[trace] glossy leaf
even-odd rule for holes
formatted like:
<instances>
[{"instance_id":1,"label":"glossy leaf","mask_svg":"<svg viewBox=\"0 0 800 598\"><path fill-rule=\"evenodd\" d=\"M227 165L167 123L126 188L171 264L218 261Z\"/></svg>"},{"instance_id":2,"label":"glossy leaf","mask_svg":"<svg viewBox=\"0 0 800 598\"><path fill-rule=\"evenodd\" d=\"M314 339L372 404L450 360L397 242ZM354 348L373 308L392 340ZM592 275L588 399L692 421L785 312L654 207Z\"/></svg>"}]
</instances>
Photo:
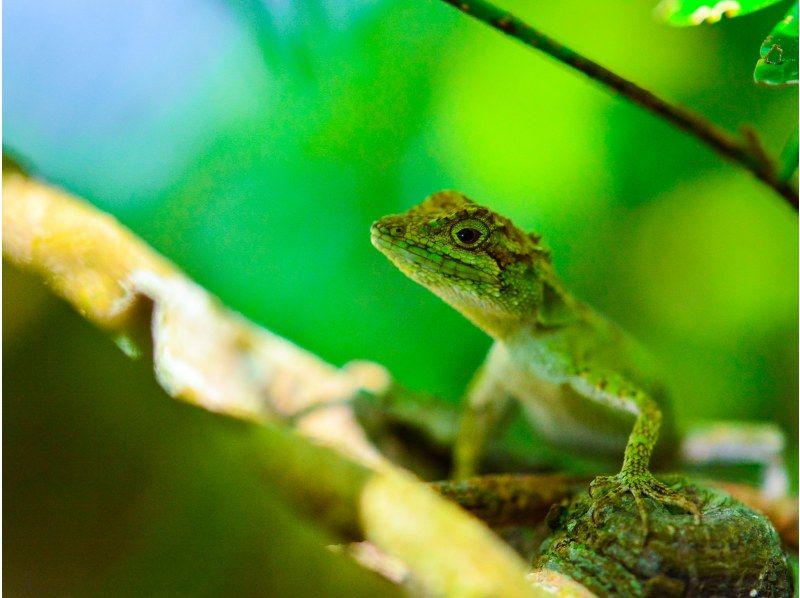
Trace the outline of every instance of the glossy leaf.
<instances>
[{"instance_id":1,"label":"glossy leaf","mask_svg":"<svg viewBox=\"0 0 800 598\"><path fill-rule=\"evenodd\" d=\"M798 83L798 5L796 2L783 18L773 29L761 45L760 52L761 57L757 63L754 73L754 82L765 85L780 86Z\"/></svg>"},{"instance_id":2,"label":"glossy leaf","mask_svg":"<svg viewBox=\"0 0 800 598\"><path fill-rule=\"evenodd\" d=\"M657 6L655 12L662 19L672 25L679 26L691 26L706 23L716 23L724 17L730 18L747 14L760 10L768 6L778 3L780 0L668 0L662 0Z\"/></svg>"}]
</instances>

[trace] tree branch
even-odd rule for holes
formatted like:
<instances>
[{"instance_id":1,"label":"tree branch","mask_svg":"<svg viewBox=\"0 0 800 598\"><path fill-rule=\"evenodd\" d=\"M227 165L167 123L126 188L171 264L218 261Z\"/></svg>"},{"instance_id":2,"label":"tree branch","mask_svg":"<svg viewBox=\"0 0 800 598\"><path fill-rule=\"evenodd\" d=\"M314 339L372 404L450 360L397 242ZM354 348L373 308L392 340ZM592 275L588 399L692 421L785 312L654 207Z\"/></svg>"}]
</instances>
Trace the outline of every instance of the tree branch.
<instances>
[{"instance_id":1,"label":"tree branch","mask_svg":"<svg viewBox=\"0 0 800 598\"><path fill-rule=\"evenodd\" d=\"M779 160L780 167L777 174L779 180L787 182L798 168L798 130L795 128L786 143L781 153Z\"/></svg>"},{"instance_id":2,"label":"tree branch","mask_svg":"<svg viewBox=\"0 0 800 598\"><path fill-rule=\"evenodd\" d=\"M564 499L568 499L587 489L591 478L558 474L495 474L472 477L464 480L451 480L429 483L430 487L446 498L451 500L492 527L501 527L509 525L530 525L542 520L552 505ZM768 517L786 545L794 549L798 547L798 507L795 497L772 498L757 488L739 483L704 480L703 484L723 490L750 508L761 512Z\"/></svg>"},{"instance_id":3,"label":"tree branch","mask_svg":"<svg viewBox=\"0 0 800 598\"><path fill-rule=\"evenodd\" d=\"M794 209L798 210L798 192L790 182L778 176L771 160L766 164L761 157L752 155L748 145L690 110L670 103L649 91L570 49L532 27L514 15L483 0L442 0L460 11L528 45L545 53L562 63L579 71L682 130L696 137L724 157L741 165L784 198Z\"/></svg>"},{"instance_id":4,"label":"tree branch","mask_svg":"<svg viewBox=\"0 0 800 598\"><path fill-rule=\"evenodd\" d=\"M532 525L543 519L552 505L588 488L590 478L557 474L496 474L474 477L463 480L448 480L428 484L441 495L455 502L466 510L493 527L501 527L511 525Z\"/></svg>"},{"instance_id":5,"label":"tree branch","mask_svg":"<svg viewBox=\"0 0 800 598\"><path fill-rule=\"evenodd\" d=\"M226 308L111 217L71 195L28 177L12 166L2 173L2 254L11 264L36 272L87 320L123 339L150 337L152 363L157 381L170 396L229 418L219 418L219 425L241 426L239 437L249 441L235 456L249 463L262 479L323 529L345 539L364 538L406 565L425 594L441 596L489 595L506 596L542 596L546 593L525 580L526 564L480 522L469 517L409 474L381 457L365 436L344 400L365 387L382 386L380 366L362 363L340 370L294 344L259 327ZM317 401L331 404L299 418L293 431L283 421Z\"/></svg>"}]
</instances>

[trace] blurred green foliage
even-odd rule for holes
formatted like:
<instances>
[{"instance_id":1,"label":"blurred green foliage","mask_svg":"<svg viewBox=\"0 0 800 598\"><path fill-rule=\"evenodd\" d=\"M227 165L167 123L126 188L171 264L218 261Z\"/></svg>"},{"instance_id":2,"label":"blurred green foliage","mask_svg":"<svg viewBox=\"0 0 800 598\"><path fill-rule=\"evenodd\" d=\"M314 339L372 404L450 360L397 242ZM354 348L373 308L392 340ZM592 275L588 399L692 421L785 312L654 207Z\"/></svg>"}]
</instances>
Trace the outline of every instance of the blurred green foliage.
<instances>
[{"instance_id":1,"label":"blurred green foliage","mask_svg":"<svg viewBox=\"0 0 800 598\"><path fill-rule=\"evenodd\" d=\"M798 2L795 0L784 17L776 24L761 45L760 56L755 68L754 79L756 83L778 86L790 84L798 85ZM679 26L700 25L706 23L715 23L726 17L732 18L749 14L777 4L785 4L784 0L696 0L662 0L656 8L656 13L669 24Z\"/></svg>"},{"instance_id":2,"label":"blurred green foliage","mask_svg":"<svg viewBox=\"0 0 800 598\"><path fill-rule=\"evenodd\" d=\"M490 341L436 298L401 275L369 245L368 224L386 213L404 210L438 188L457 188L543 235L565 280L580 295L641 337L668 365L678 419L718 418L772 420L782 425L797 445L797 217L771 191L697 142L570 71L436 2L403 0L284 2L273 0L30 3L14 0L4 6L4 144L26 157L46 177L112 213L233 308L337 364L363 357L386 364L402 383L456 401ZM263 584L335 583L324 572L346 565L314 547L321 542L281 505L248 504L245 475L232 471L224 455L235 438L189 408L166 404L143 367L130 364L106 341L29 283L16 277L4 282L6 535L17 553L7 562L7 583L21 594L40 594L36 574L140 591L246 590L226 583ZM661 95L685 103L731 131L746 122L755 126L775 154L796 124L797 89L763 89L748 76L760 41L785 10L780 5L708 28L672 29L652 18L652 1L609 0L597 4L566 0L546 3L511 2L508 7L557 39ZM307 553L309 574L284 565ZM373 578L352 570L358 584L374 584Z\"/></svg>"},{"instance_id":3,"label":"blurred green foliage","mask_svg":"<svg viewBox=\"0 0 800 598\"><path fill-rule=\"evenodd\" d=\"M762 9L782 1L783 0L735 0L727 2L711 0L662 0L657 9L661 16L671 24L679 26L696 25L707 21L716 22L724 17L743 16Z\"/></svg>"}]
</instances>

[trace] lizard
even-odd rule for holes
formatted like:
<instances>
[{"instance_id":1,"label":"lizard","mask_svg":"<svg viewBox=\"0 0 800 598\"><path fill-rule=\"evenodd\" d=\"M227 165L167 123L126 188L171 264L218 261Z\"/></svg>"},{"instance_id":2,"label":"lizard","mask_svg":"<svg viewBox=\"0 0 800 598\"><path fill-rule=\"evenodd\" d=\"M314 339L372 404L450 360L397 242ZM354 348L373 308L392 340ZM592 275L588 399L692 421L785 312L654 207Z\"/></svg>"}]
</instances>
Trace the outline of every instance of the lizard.
<instances>
[{"instance_id":1,"label":"lizard","mask_svg":"<svg viewBox=\"0 0 800 598\"><path fill-rule=\"evenodd\" d=\"M371 226L371 243L407 276L440 297L495 340L486 359L468 388L465 410L454 449L454 477L463 478L476 473L482 447L509 399L519 400L539 436L560 448L622 457L622 467L616 475L596 477L590 487L593 498L601 488L606 492L594 500L593 514L616 496L631 493L646 533L648 517L644 496L690 513L697 524L701 513L693 500L657 480L649 469L660 434L663 440L659 452L674 453L678 442L671 419L664 416L666 395L653 358L620 327L569 293L554 271L549 250L543 246L540 235L524 233L507 218L475 203L457 191L440 191L404 213L381 218Z\"/></svg>"}]
</instances>

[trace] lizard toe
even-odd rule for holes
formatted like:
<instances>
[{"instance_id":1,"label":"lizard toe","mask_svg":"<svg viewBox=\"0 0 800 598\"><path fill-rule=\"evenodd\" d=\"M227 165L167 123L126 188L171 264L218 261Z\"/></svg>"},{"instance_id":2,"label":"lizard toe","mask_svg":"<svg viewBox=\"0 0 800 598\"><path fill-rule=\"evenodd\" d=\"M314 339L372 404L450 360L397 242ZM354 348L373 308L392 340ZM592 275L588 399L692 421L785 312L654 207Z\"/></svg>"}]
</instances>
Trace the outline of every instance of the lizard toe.
<instances>
[{"instance_id":1,"label":"lizard toe","mask_svg":"<svg viewBox=\"0 0 800 598\"><path fill-rule=\"evenodd\" d=\"M641 521L643 536L645 540L649 534L649 514L644 499L646 497L666 505L674 506L691 514L695 524L700 524L700 511L698 505L689 498L667 486L648 473L640 474L630 474L624 471L614 476L602 476L595 479L590 486L590 496L593 500L590 510L592 521L597 524L599 523L597 515L604 508L626 493L630 493ZM609 488L602 496L595 498L596 491L601 488Z\"/></svg>"}]
</instances>

